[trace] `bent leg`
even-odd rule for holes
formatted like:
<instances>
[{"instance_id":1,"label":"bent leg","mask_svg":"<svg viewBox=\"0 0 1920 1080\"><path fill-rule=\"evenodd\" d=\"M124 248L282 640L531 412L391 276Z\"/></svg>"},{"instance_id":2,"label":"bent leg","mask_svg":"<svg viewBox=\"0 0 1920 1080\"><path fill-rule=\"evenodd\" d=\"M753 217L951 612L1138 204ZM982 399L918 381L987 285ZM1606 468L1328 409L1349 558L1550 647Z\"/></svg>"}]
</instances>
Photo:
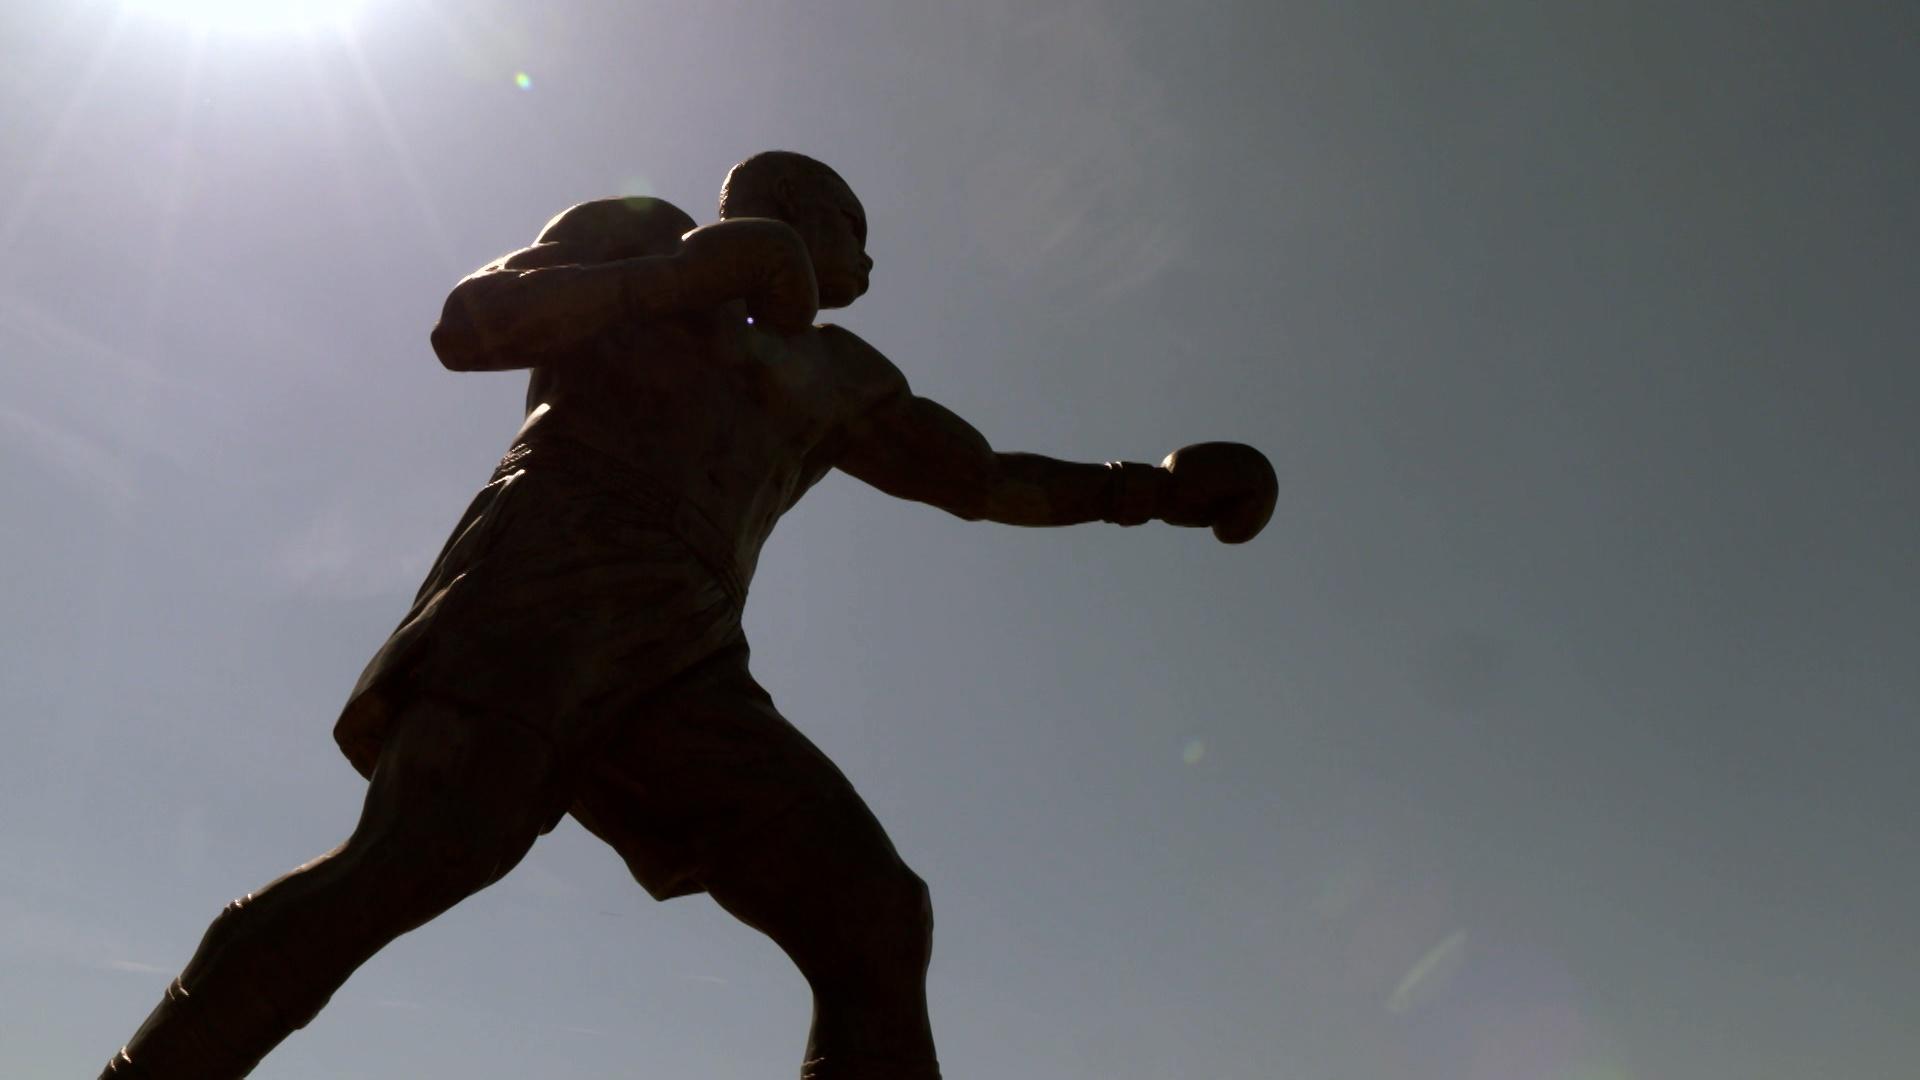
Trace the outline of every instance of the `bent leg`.
<instances>
[{"instance_id":1,"label":"bent leg","mask_svg":"<svg viewBox=\"0 0 1920 1080\"><path fill-rule=\"evenodd\" d=\"M842 790L817 802L796 806L732 851L706 875L707 890L729 913L770 936L793 959L813 990L815 1008L802 1080L938 1080L939 1073L927 1008L925 981L931 954L932 910L926 885L899 857L877 821L842 777Z\"/></svg>"},{"instance_id":2,"label":"bent leg","mask_svg":"<svg viewBox=\"0 0 1920 1080\"><path fill-rule=\"evenodd\" d=\"M282 1039L311 1020L352 971L392 939L424 923L511 870L552 818L559 799L557 770L545 742L502 719L470 716L445 705L422 702L398 721L373 773L359 824L342 846L228 905L214 921L184 972L102 1077L214 1080L243 1076Z\"/></svg>"},{"instance_id":3,"label":"bent leg","mask_svg":"<svg viewBox=\"0 0 1920 1080\"><path fill-rule=\"evenodd\" d=\"M730 913L772 937L794 960L814 991L815 1009L806 1076L815 1080L934 1080L938 1074L923 985L930 956L931 916L925 885L901 860L882 828L841 772L780 714L747 669L745 646L718 657L632 717L622 741L607 747L579 789L573 815L625 857L636 878L659 898L706 890Z\"/></svg>"}]
</instances>

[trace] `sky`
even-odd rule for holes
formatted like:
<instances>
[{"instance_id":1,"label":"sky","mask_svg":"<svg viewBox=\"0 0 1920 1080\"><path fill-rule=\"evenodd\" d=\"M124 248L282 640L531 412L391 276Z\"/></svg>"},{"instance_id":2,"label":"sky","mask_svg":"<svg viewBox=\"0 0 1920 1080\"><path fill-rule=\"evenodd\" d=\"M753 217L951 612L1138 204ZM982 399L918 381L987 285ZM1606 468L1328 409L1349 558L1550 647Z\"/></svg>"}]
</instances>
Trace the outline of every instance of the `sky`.
<instances>
[{"instance_id":1,"label":"sky","mask_svg":"<svg viewBox=\"0 0 1920 1080\"><path fill-rule=\"evenodd\" d=\"M987 0L965 4L371 0L301 25L155 0L13 0L0 11L0 1069L8 1079L90 1077L140 1022L220 906L343 839L364 789L329 738L341 702L519 422L524 374L448 374L426 344L446 289L577 201L655 194L708 221L724 170L758 149L795 148L833 163L865 200L877 267L869 296L836 315L1003 449L1148 462L1185 443L1230 438L1263 448L1280 473L1279 511L1251 545L1160 526L1024 530L968 523L831 476L780 525L762 560L747 618L758 679L856 783L935 897L932 1011L948 1077L1048 1080L1905 1080L1920 1061L1920 706L1920 294L1919 6L1897 3L1218 2ZM253 1074L271 1080L636 1075L730 1080L795 1075L810 1003L780 951L700 897L654 903L611 853L569 820L504 881L382 952Z\"/></svg>"}]
</instances>

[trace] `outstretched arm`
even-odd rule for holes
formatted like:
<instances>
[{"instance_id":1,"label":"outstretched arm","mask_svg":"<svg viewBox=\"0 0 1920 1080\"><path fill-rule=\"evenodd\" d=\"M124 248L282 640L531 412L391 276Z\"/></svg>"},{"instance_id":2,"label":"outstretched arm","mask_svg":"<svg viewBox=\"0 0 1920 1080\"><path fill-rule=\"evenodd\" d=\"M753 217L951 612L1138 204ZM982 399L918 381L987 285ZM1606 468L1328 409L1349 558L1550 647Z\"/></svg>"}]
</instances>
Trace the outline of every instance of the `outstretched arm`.
<instances>
[{"instance_id":1,"label":"outstretched arm","mask_svg":"<svg viewBox=\"0 0 1920 1080\"><path fill-rule=\"evenodd\" d=\"M996 452L977 430L937 402L904 391L853 423L838 467L888 494L933 505L967 520L984 520L1023 526L1056 526L1136 516L1143 522L1151 513L1127 515L1121 506L1124 482L1132 480L1132 500L1148 508L1159 504L1168 474L1152 467L1073 463L1035 454Z\"/></svg>"},{"instance_id":2,"label":"outstretched arm","mask_svg":"<svg viewBox=\"0 0 1920 1080\"><path fill-rule=\"evenodd\" d=\"M1135 462L1075 463L1029 453L997 452L976 429L944 406L913 394L895 371L893 391L849 425L837 467L889 494L934 505L964 519L1028 526L1061 526L1096 521L1133 525L1156 519L1183 526L1212 526L1220 539L1234 544L1251 538L1265 525L1274 507L1278 487L1271 466L1256 449L1238 444L1208 442L1174 452L1158 467Z\"/></svg>"},{"instance_id":3,"label":"outstretched arm","mask_svg":"<svg viewBox=\"0 0 1920 1080\"><path fill-rule=\"evenodd\" d=\"M460 371L526 368L546 362L618 320L656 316L742 299L753 313L781 332L794 333L810 325L817 307L817 293L805 246L789 225L768 219L735 219L696 229L687 215L661 200L611 200L581 204L554 218L533 245L497 260L463 279L450 293L431 339L436 353L447 368Z\"/></svg>"}]
</instances>

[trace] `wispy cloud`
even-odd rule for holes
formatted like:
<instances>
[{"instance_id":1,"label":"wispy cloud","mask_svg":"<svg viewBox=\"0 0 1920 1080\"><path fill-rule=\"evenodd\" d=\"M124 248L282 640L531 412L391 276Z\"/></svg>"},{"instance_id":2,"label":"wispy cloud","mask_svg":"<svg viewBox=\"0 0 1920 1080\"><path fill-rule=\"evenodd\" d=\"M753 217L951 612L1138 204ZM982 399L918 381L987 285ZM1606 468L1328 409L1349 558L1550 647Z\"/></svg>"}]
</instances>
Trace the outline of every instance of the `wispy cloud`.
<instances>
[{"instance_id":1,"label":"wispy cloud","mask_svg":"<svg viewBox=\"0 0 1920 1080\"><path fill-rule=\"evenodd\" d=\"M61 910L52 910L44 903L35 905L0 896L0 958L12 956L30 956L51 958L83 968L147 975L172 973L169 969L126 958L142 951L137 943L128 941L112 926L86 924Z\"/></svg>"},{"instance_id":2,"label":"wispy cloud","mask_svg":"<svg viewBox=\"0 0 1920 1080\"><path fill-rule=\"evenodd\" d=\"M443 538L428 525L382 519L339 503L321 509L271 547L268 561L270 575L282 586L296 592L348 598L374 596L413 588L426 572Z\"/></svg>"},{"instance_id":3,"label":"wispy cloud","mask_svg":"<svg viewBox=\"0 0 1920 1080\"><path fill-rule=\"evenodd\" d=\"M1386 1003L1388 1011L1397 1014L1405 1013L1431 1001L1442 992L1458 971L1464 959L1467 940L1466 931L1460 930L1450 935L1427 952L1405 975L1388 998Z\"/></svg>"},{"instance_id":4,"label":"wispy cloud","mask_svg":"<svg viewBox=\"0 0 1920 1080\"><path fill-rule=\"evenodd\" d=\"M100 965L103 969L142 975L168 975L173 973L171 969L147 963L129 960L113 960Z\"/></svg>"},{"instance_id":5,"label":"wispy cloud","mask_svg":"<svg viewBox=\"0 0 1920 1080\"><path fill-rule=\"evenodd\" d=\"M117 508L129 502L135 490L132 469L124 457L72 425L55 420L51 415L37 415L7 404L0 404L0 426L20 450L68 476L90 492Z\"/></svg>"},{"instance_id":6,"label":"wispy cloud","mask_svg":"<svg viewBox=\"0 0 1920 1080\"><path fill-rule=\"evenodd\" d=\"M1135 290L1155 277L1183 252L1187 203L1166 189L1164 162L1178 150L1178 133L1161 86L1136 62L1135 50L1109 13L1094 3L1080 3L1043 17L1023 10L1005 21L1017 55L1045 56L1050 94L1021 100L1018 107L995 111L991 136L968 171L963 190L976 246L975 256L1010 273L1040 277L1102 300ZM1152 217L1120 209L1153 206Z\"/></svg>"},{"instance_id":7,"label":"wispy cloud","mask_svg":"<svg viewBox=\"0 0 1920 1080\"><path fill-rule=\"evenodd\" d=\"M47 305L13 291L0 296L0 354L8 359L0 374L0 437L111 503L123 503L137 491L139 463L155 460L186 466L194 452L177 419L190 402L205 402L213 392L164 371L144 347L127 347L75 323ZM205 436L206 412L198 410L191 432Z\"/></svg>"}]
</instances>

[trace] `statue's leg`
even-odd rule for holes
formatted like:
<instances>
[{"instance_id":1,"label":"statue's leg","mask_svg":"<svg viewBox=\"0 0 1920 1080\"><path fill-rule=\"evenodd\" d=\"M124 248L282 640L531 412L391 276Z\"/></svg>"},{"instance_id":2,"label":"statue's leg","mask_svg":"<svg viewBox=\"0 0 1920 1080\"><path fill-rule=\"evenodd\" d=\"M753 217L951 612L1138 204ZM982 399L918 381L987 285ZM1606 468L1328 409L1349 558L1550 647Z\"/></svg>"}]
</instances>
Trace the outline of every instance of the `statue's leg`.
<instances>
[{"instance_id":1,"label":"statue's leg","mask_svg":"<svg viewBox=\"0 0 1920 1080\"><path fill-rule=\"evenodd\" d=\"M708 891L728 912L772 937L796 963L814 993L814 1011L802 1080L938 1080L939 1073L928 1013L925 985L932 945L932 912L926 884L899 858L878 822L835 769L842 790L830 797L793 807L728 852L704 877Z\"/></svg>"},{"instance_id":2,"label":"statue's leg","mask_svg":"<svg viewBox=\"0 0 1920 1080\"><path fill-rule=\"evenodd\" d=\"M707 890L726 910L772 937L794 960L814 990L814 1017L804 1076L817 1080L937 1080L939 1075L924 994L933 925L926 887L896 852L883 829L842 773L783 717L747 671L745 647L720 656L669 692L644 704L578 787L574 816L621 852L640 881L659 898Z\"/></svg>"},{"instance_id":3,"label":"statue's leg","mask_svg":"<svg viewBox=\"0 0 1920 1080\"><path fill-rule=\"evenodd\" d=\"M282 1039L311 1020L352 971L392 939L422 924L506 873L527 851L560 800L551 754L543 741L503 719L472 716L447 706L421 702L398 720L373 774L359 823L344 845L227 906L209 928L192 960L127 1046L109 1065L102 1080L219 1080L243 1076Z\"/></svg>"}]
</instances>

